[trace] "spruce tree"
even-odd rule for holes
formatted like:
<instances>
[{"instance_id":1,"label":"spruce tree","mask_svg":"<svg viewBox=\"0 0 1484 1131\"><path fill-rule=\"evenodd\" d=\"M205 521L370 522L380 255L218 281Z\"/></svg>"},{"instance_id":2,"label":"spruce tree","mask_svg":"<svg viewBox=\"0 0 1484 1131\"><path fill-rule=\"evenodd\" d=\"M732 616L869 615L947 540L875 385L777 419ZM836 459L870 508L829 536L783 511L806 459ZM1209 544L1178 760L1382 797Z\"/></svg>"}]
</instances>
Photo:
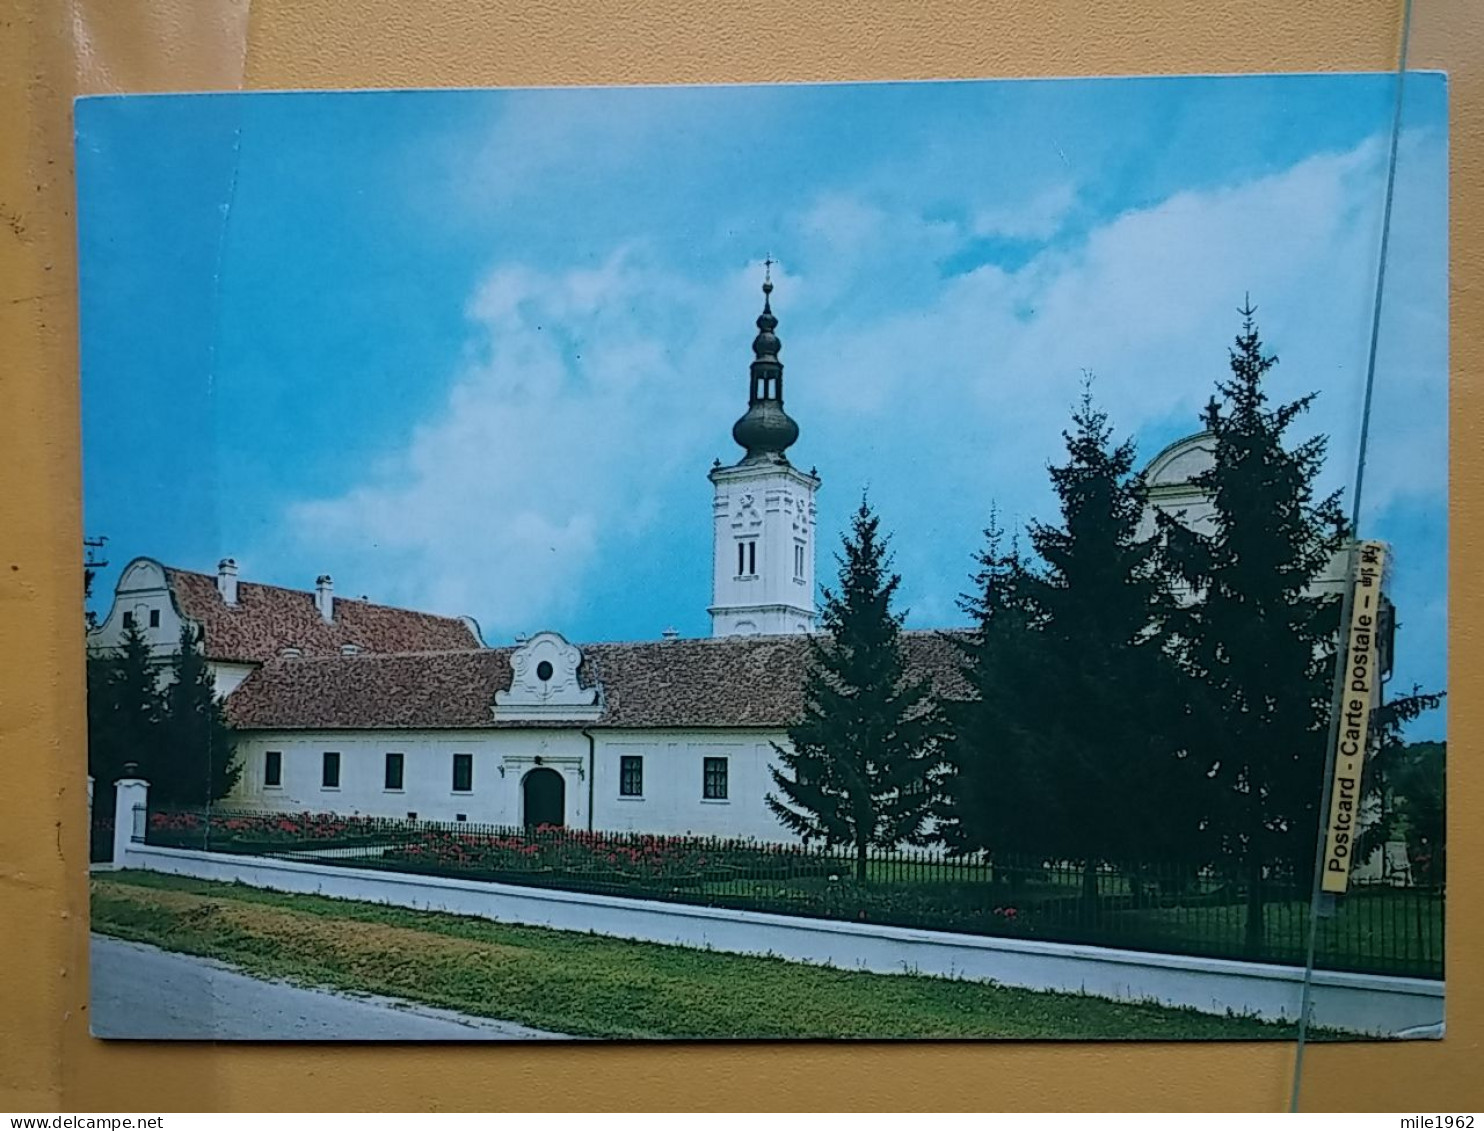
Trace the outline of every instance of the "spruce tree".
<instances>
[{"instance_id":1,"label":"spruce tree","mask_svg":"<svg viewBox=\"0 0 1484 1131\"><path fill-rule=\"evenodd\" d=\"M87 667L89 771L102 788L96 791L99 806L109 789L131 763L147 778L152 774L163 707L150 645L137 625L130 625L124 632L120 648L89 657Z\"/></svg>"},{"instance_id":2,"label":"spruce tree","mask_svg":"<svg viewBox=\"0 0 1484 1131\"><path fill-rule=\"evenodd\" d=\"M198 643L198 630L187 623L182 628L178 650L172 662L173 681L163 691L164 711L153 787L164 803L188 806L205 806L229 793L242 771L233 754L234 736L226 721L223 703L216 693L213 674Z\"/></svg>"},{"instance_id":3,"label":"spruce tree","mask_svg":"<svg viewBox=\"0 0 1484 1131\"><path fill-rule=\"evenodd\" d=\"M1421 853L1438 866L1437 873L1440 881L1442 854L1445 846L1443 744L1432 742L1408 743L1404 733L1406 725L1442 704L1444 693L1425 692L1415 684L1409 693L1388 698L1377 708L1373 721L1373 739L1365 767L1365 822L1355 837L1355 861L1365 861L1391 841L1404 838L1412 858Z\"/></svg>"},{"instance_id":4,"label":"spruce tree","mask_svg":"<svg viewBox=\"0 0 1484 1131\"><path fill-rule=\"evenodd\" d=\"M964 604L979 625L965 650L965 675L975 693L954 712L952 806L959 811L946 830L961 840L959 848L1008 848L1082 862L1087 911L1096 902L1099 865L1189 850L1190 828L1181 828L1181 801L1188 779L1165 719L1181 708L1178 674L1164 650L1164 624L1172 607L1157 543L1143 527L1145 499L1131 440L1113 446L1111 427L1086 388L1065 437L1067 460L1048 469L1060 506L1060 523L1032 522L1028 533L1034 561L1000 556L994 531L980 560L979 592Z\"/></svg>"},{"instance_id":5,"label":"spruce tree","mask_svg":"<svg viewBox=\"0 0 1484 1131\"><path fill-rule=\"evenodd\" d=\"M1446 881L1446 742L1418 742L1407 744L1399 754L1396 767L1390 778L1401 830L1406 843L1413 883L1429 886L1442 886Z\"/></svg>"},{"instance_id":6,"label":"spruce tree","mask_svg":"<svg viewBox=\"0 0 1484 1131\"><path fill-rule=\"evenodd\" d=\"M944 705L950 736L945 748L946 773L936 814L935 834L955 856L986 850L1003 854L1037 852L1046 845L1046 829L1034 806L1055 784L1044 777L1046 766L1038 759L1034 736L1039 726L1019 708L1023 697L1034 694L1045 666L1033 626L1034 616L1024 599L1026 568L1014 541L1006 548L1007 537L996 512L992 511L974 580L974 591L961 597L959 605L973 620L972 631L955 639L968 694Z\"/></svg>"},{"instance_id":7,"label":"spruce tree","mask_svg":"<svg viewBox=\"0 0 1484 1131\"><path fill-rule=\"evenodd\" d=\"M1174 625L1181 663L1190 676L1194 726L1187 747L1207 781L1199 817L1218 843L1219 854L1236 865L1247 884L1246 943L1253 952L1262 947L1264 880L1273 868L1303 880L1312 866L1338 628L1339 596L1316 587L1342 544L1345 529L1337 494L1319 498L1314 487L1326 454L1323 436L1289 447L1284 435L1313 400L1313 394L1285 404L1270 404L1263 381L1278 359L1264 352L1250 303L1241 312L1243 324L1229 357L1230 377L1220 381L1202 419L1213 441L1213 465L1192 479L1211 501L1210 523L1185 525L1180 516L1159 515L1166 551L1186 593Z\"/></svg>"},{"instance_id":8,"label":"spruce tree","mask_svg":"<svg viewBox=\"0 0 1484 1131\"><path fill-rule=\"evenodd\" d=\"M1183 777L1166 721L1180 700L1173 666L1164 652L1165 627L1172 605L1156 538L1142 528L1147 503L1143 484L1134 472L1135 448L1131 439L1112 446L1112 429L1086 387L1070 431L1064 432L1067 460L1049 470L1061 512L1059 524L1031 522L1028 539L1040 565L1021 582L1050 669L1038 702L1025 703L1021 709L1044 714L1043 755L1055 780L1045 812L1067 856L1084 862L1090 881L1096 862L1165 854L1188 845L1179 824Z\"/></svg>"},{"instance_id":9,"label":"spruce tree","mask_svg":"<svg viewBox=\"0 0 1484 1131\"><path fill-rule=\"evenodd\" d=\"M122 775L119 745L115 734L118 723L118 692L120 659L117 654L89 653L86 662L87 754L88 772L93 779L92 809L94 817L111 815L113 811L113 783Z\"/></svg>"},{"instance_id":10,"label":"spruce tree","mask_svg":"<svg viewBox=\"0 0 1484 1131\"><path fill-rule=\"evenodd\" d=\"M823 591L822 635L810 638L804 714L788 731L789 746L773 745L779 762L770 772L779 793L767 795L767 805L785 827L804 838L854 850L856 880L866 882L869 848L922 842L940 777L942 721L927 678L908 678L901 637L903 616L890 608L901 578L890 570L890 559L877 517L864 499L843 542L838 592Z\"/></svg>"}]
</instances>

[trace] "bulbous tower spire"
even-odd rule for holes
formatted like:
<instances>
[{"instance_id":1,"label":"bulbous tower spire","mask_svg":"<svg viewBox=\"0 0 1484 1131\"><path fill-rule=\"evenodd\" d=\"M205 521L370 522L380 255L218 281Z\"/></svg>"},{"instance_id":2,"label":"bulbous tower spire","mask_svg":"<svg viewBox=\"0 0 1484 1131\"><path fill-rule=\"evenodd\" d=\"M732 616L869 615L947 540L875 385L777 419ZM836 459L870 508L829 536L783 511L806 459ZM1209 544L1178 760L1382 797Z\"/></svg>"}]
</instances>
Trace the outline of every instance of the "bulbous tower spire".
<instances>
[{"instance_id":1,"label":"bulbous tower spire","mask_svg":"<svg viewBox=\"0 0 1484 1131\"><path fill-rule=\"evenodd\" d=\"M781 344L775 332L778 320L771 310L770 297L773 290L771 279L772 260L765 261L765 278L762 288L764 299L763 309L756 322L758 333L753 342L754 359L750 367L750 391L748 411L733 426L733 438L746 452L741 464L768 462L788 464L785 452L799 437L799 426L783 409L783 366L778 356Z\"/></svg>"}]
</instances>

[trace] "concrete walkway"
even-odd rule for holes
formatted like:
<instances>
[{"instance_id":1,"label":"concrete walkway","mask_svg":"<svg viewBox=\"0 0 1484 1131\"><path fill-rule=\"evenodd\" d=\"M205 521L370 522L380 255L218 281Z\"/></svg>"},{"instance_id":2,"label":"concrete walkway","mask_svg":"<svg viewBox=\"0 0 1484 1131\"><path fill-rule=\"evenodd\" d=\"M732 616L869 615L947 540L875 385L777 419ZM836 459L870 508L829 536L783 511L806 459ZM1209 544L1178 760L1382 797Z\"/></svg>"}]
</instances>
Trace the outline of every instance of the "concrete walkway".
<instances>
[{"instance_id":1,"label":"concrete walkway","mask_svg":"<svg viewBox=\"0 0 1484 1131\"><path fill-rule=\"evenodd\" d=\"M94 934L91 939L91 1030L94 1036L112 1038L220 1040L257 1040L450 1041L563 1039L562 1035L383 997L351 995L256 979L220 962L175 953Z\"/></svg>"}]
</instances>

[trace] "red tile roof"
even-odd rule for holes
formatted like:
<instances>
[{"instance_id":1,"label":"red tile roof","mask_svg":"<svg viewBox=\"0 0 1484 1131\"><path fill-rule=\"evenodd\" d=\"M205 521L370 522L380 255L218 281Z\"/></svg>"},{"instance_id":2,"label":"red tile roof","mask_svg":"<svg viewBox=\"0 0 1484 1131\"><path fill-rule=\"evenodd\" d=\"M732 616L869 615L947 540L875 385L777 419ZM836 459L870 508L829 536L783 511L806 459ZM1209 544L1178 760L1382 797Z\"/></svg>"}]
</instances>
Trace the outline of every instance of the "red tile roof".
<instances>
[{"instance_id":1,"label":"red tile roof","mask_svg":"<svg viewBox=\"0 0 1484 1131\"><path fill-rule=\"evenodd\" d=\"M596 722L498 722L492 714L495 691L510 688L512 648L446 652L275 659L248 677L226 701L230 718L241 729L418 729L589 725L604 728L777 728L793 722L803 710L803 681L808 662L808 638L800 636L714 638L579 646L584 656L579 675L584 685L602 684L605 709ZM931 676L938 694L951 697L965 694L957 666L958 651L948 634L923 631L903 634L910 672Z\"/></svg>"},{"instance_id":2,"label":"red tile roof","mask_svg":"<svg viewBox=\"0 0 1484 1131\"><path fill-rule=\"evenodd\" d=\"M238 604L229 607L222 599L214 576L166 567L165 573L180 613L204 628L204 650L209 660L263 663L277 658L283 648L299 648L305 656L339 656L344 645L355 645L365 652L384 653L478 648L480 643L470 625L461 620L343 598L333 599L333 623L323 621L312 593L247 582L238 584Z\"/></svg>"}]
</instances>

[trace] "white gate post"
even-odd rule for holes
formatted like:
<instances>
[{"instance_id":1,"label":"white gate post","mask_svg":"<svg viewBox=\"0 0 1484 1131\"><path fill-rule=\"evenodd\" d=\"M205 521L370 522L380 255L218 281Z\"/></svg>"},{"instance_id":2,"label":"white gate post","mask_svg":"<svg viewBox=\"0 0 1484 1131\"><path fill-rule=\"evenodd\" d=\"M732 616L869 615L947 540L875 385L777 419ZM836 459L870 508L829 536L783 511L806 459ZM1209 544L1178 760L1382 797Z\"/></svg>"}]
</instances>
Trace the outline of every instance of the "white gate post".
<instances>
[{"instance_id":1,"label":"white gate post","mask_svg":"<svg viewBox=\"0 0 1484 1131\"><path fill-rule=\"evenodd\" d=\"M148 782L135 776L118 779L116 786L113 862L115 868L127 868L129 854L133 844L144 840L147 817Z\"/></svg>"}]
</instances>

